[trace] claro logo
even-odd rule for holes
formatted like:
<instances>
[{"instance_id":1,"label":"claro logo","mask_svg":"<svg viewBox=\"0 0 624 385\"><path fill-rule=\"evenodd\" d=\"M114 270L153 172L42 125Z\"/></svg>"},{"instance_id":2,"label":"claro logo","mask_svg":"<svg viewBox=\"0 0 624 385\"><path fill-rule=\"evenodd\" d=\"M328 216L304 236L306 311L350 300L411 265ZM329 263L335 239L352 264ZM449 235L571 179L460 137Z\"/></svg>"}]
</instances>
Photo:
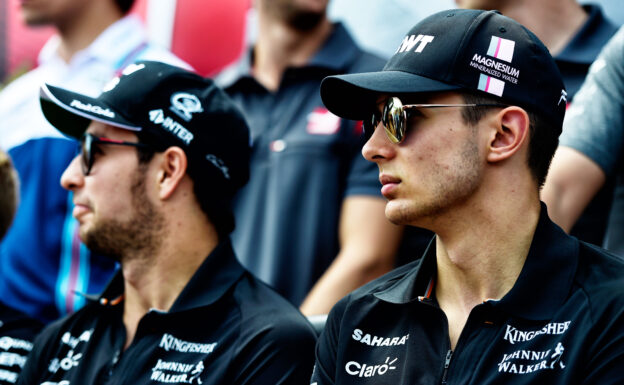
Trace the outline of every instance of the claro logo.
<instances>
[{"instance_id":1,"label":"claro logo","mask_svg":"<svg viewBox=\"0 0 624 385\"><path fill-rule=\"evenodd\" d=\"M397 367L392 365L397 361L398 357L391 360L388 356L383 364L372 365L366 364L361 364L355 361L350 361L345 365L345 369L348 374L353 376L371 378L369 377L380 376L384 375L390 370L395 370Z\"/></svg>"}]
</instances>

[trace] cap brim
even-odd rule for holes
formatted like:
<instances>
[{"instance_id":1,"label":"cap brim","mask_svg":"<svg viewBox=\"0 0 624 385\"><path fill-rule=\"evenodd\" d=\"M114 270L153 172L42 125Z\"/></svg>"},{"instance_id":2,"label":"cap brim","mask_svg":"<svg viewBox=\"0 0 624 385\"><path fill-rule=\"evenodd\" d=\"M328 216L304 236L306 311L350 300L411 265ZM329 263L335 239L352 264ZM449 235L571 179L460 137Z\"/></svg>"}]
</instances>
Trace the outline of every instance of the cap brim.
<instances>
[{"instance_id":1,"label":"cap brim","mask_svg":"<svg viewBox=\"0 0 624 385\"><path fill-rule=\"evenodd\" d=\"M64 89L46 84L43 84L40 90L40 100L42 111L47 120L56 128L63 133L74 138L80 138L85 132L91 121L95 120L121 128L136 131L141 131L140 127L125 119L110 106L99 99L87 96Z\"/></svg>"},{"instance_id":2,"label":"cap brim","mask_svg":"<svg viewBox=\"0 0 624 385\"><path fill-rule=\"evenodd\" d=\"M361 120L367 117L375 105L380 94L387 94L396 95L448 91L460 89L463 87L448 84L410 73L399 71L380 71L364 73L330 76L322 81L320 90L323 103L333 113L343 118L354 120Z\"/></svg>"}]
</instances>

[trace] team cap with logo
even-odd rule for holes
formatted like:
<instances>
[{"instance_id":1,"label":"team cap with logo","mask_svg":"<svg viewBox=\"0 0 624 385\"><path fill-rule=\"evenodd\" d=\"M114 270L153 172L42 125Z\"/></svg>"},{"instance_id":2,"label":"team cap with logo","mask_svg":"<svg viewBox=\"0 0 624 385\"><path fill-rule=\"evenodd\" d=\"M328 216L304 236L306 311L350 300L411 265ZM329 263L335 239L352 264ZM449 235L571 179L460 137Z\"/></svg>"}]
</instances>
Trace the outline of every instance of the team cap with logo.
<instances>
[{"instance_id":1,"label":"team cap with logo","mask_svg":"<svg viewBox=\"0 0 624 385\"><path fill-rule=\"evenodd\" d=\"M331 76L324 79L321 85L321 97L328 109L337 115L348 119L359 120L366 118L374 107L379 94L393 95L464 90L482 92L500 98L502 102L520 106L540 115L560 129L562 124L566 106L566 94L560 73L548 50L534 34L517 22L494 11L457 9L439 12L424 19L410 30L382 70L377 72Z\"/></svg>"},{"instance_id":2,"label":"team cap with logo","mask_svg":"<svg viewBox=\"0 0 624 385\"><path fill-rule=\"evenodd\" d=\"M113 126L141 133L144 142L162 149L172 146L183 148L189 159L189 167L200 169L207 178L215 178L217 188L226 196L231 195L248 180L249 172L250 143L248 127L241 113L231 100L212 80L180 68L159 62L140 61L125 68L119 76L112 79L97 98L91 97L46 84L41 87L40 94L41 107L46 119L63 134L80 139L93 119Z\"/></svg>"}]
</instances>

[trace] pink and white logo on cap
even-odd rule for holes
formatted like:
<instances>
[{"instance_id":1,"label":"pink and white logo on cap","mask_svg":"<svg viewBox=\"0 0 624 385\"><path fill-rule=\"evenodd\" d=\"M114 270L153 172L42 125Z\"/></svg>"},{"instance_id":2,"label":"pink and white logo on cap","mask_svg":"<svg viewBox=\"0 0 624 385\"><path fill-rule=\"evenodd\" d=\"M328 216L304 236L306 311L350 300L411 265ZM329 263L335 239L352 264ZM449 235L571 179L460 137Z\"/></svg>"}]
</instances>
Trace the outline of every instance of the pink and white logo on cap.
<instances>
[{"instance_id":1,"label":"pink and white logo on cap","mask_svg":"<svg viewBox=\"0 0 624 385\"><path fill-rule=\"evenodd\" d=\"M486 55L508 62L512 61L515 45L514 41L502 38L496 36L492 36L490 44Z\"/></svg>"},{"instance_id":2,"label":"pink and white logo on cap","mask_svg":"<svg viewBox=\"0 0 624 385\"><path fill-rule=\"evenodd\" d=\"M502 96L504 90L505 84L504 82L495 78L488 76L484 74L480 74L478 89L498 96Z\"/></svg>"}]
</instances>

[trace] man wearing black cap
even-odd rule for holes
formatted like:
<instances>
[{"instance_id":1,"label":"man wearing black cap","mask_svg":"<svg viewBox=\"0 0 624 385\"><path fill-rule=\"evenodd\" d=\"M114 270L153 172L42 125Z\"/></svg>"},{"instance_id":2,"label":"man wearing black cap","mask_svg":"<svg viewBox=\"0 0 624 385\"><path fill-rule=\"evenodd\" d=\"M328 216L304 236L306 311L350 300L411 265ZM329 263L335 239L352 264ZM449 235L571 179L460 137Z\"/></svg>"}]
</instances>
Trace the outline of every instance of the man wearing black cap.
<instances>
[{"instance_id":1,"label":"man wearing black cap","mask_svg":"<svg viewBox=\"0 0 624 385\"><path fill-rule=\"evenodd\" d=\"M64 172L60 184L73 192L75 207L73 214L80 223L80 236L87 246L120 262L121 269L101 296L76 313L51 325L39 337L20 379L22 384L56 383L89 384L104 383L127 384L183 383L196 384L287 384L305 381L310 377L314 342L314 331L301 314L284 299L246 272L236 260L228 236L234 225L229 203L233 194L248 180L249 142L248 128L240 113L230 100L212 81L178 68L157 62L139 62L125 68L121 76L113 79L97 99L48 85L41 88L41 107L48 121L65 134L80 140L81 151Z\"/></svg>"},{"instance_id":2,"label":"man wearing black cap","mask_svg":"<svg viewBox=\"0 0 624 385\"><path fill-rule=\"evenodd\" d=\"M559 137L567 98L558 69L544 45L529 31L511 19L492 11L450 10L434 14L413 27L381 72L326 77L321 87L322 100L333 113L349 119L364 119L369 138L363 149L364 157L378 165L381 191L387 200L385 215L394 222L425 227L437 234L421 260L400 268L348 295L333 308L319 342L313 384L589 384L618 384L624 381L624 262L602 250L567 235L549 219L545 205L541 204L538 195Z\"/></svg>"}]
</instances>

